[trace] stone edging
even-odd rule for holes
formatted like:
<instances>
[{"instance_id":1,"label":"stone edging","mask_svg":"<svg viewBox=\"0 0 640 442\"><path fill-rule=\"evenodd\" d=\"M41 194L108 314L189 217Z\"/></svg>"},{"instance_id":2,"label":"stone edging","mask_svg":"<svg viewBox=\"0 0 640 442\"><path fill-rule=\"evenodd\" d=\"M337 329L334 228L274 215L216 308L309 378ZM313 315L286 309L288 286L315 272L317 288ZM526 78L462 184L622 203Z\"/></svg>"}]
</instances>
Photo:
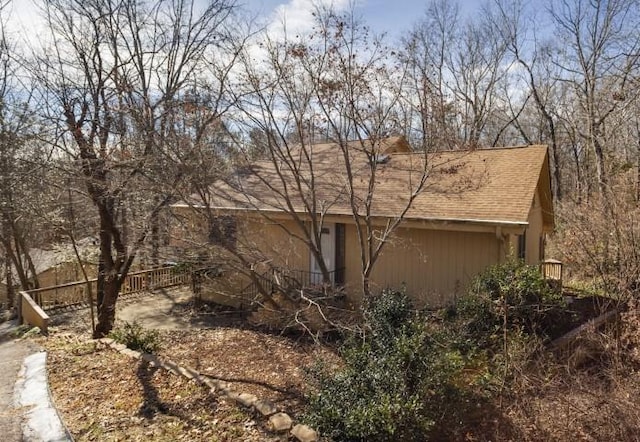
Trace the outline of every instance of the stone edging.
<instances>
[{"instance_id":1,"label":"stone edging","mask_svg":"<svg viewBox=\"0 0 640 442\"><path fill-rule=\"evenodd\" d=\"M252 394L235 391L229 383L203 375L188 367L182 367L170 360L161 360L158 356L129 349L124 344L120 344L109 338L103 338L98 340L124 355L146 361L150 366L164 369L176 375L185 377L209 388L214 393L230 399L243 406L252 409L268 421L268 427L271 431L279 433L287 431L299 442L315 442L319 440L318 433L309 426L301 424L293 425L293 420L289 415L283 412L279 412L274 404L266 400L261 400Z\"/></svg>"}]
</instances>

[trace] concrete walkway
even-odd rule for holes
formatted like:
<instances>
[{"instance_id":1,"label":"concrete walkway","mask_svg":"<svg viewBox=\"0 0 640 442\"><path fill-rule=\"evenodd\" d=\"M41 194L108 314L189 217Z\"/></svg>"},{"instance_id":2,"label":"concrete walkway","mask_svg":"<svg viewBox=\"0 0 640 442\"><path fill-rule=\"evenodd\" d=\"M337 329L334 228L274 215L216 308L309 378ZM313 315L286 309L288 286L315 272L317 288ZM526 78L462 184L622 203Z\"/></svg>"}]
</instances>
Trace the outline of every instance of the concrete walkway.
<instances>
[{"instance_id":1,"label":"concrete walkway","mask_svg":"<svg viewBox=\"0 0 640 442\"><path fill-rule=\"evenodd\" d=\"M5 442L40 441L66 441L70 440L50 400L45 368L46 354L39 347L28 340L15 339L13 333L17 327L14 321L0 324L0 439Z\"/></svg>"},{"instance_id":2,"label":"concrete walkway","mask_svg":"<svg viewBox=\"0 0 640 442\"><path fill-rule=\"evenodd\" d=\"M119 307L116 316L118 321L137 322L146 328L159 329L174 329L182 330L205 326L202 320L195 319L183 314L176 314L175 310L181 306L188 303L193 297L189 289L158 289L151 295Z\"/></svg>"}]
</instances>

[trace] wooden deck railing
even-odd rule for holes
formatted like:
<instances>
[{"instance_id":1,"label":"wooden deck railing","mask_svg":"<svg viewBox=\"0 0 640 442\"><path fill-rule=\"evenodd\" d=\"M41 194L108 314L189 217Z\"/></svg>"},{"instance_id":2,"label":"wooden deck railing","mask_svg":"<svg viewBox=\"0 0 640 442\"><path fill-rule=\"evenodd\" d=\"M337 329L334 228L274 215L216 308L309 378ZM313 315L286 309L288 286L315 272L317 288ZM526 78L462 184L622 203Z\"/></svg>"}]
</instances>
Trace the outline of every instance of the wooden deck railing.
<instances>
[{"instance_id":1,"label":"wooden deck railing","mask_svg":"<svg viewBox=\"0 0 640 442\"><path fill-rule=\"evenodd\" d=\"M317 289L323 286L324 278L322 272L312 272L301 270L296 270L277 268L264 275L256 275L256 280L251 282L240 291L242 295L250 299L255 299L262 292L269 294L279 290L287 292L291 290L308 289ZM337 287L343 286L344 280L345 268L339 268L327 273L331 282L330 286Z\"/></svg>"},{"instance_id":2,"label":"wooden deck railing","mask_svg":"<svg viewBox=\"0 0 640 442\"><path fill-rule=\"evenodd\" d=\"M88 281L80 281L54 286L30 290L25 292L45 311L61 307L66 307L88 303L88 285L90 285L94 303L96 298L97 288L97 279L93 278ZM172 267L164 267L154 269L132 272L127 275L120 289L120 294L124 295L156 289L169 287L191 283L191 275L189 271Z\"/></svg>"}]
</instances>

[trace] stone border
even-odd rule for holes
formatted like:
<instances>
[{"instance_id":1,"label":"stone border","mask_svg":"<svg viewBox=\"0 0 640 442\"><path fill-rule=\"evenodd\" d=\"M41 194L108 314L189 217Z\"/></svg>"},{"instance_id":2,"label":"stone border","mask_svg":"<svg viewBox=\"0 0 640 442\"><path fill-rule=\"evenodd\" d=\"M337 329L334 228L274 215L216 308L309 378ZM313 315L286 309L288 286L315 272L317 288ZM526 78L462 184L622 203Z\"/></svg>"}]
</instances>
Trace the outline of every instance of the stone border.
<instances>
[{"instance_id":1,"label":"stone border","mask_svg":"<svg viewBox=\"0 0 640 442\"><path fill-rule=\"evenodd\" d=\"M317 442L319 438L318 433L309 426L302 424L293 425L293 420L287 413L279 412L276 406L269 401L260 399L252 394L234 391L230 383L204 375L188 367L182 367L170 360L162 360L156 355L131 350L123 344L118 343L110 338L97 339L104 344L126 356L136 359L145 361L152 367L157 367L196 382L209 388L211 392L234 401L239 405L252 409L258 414L268 420L267 425L270 430L277 433L288 431L298 442Z\"/></svg>"}]
</instances>

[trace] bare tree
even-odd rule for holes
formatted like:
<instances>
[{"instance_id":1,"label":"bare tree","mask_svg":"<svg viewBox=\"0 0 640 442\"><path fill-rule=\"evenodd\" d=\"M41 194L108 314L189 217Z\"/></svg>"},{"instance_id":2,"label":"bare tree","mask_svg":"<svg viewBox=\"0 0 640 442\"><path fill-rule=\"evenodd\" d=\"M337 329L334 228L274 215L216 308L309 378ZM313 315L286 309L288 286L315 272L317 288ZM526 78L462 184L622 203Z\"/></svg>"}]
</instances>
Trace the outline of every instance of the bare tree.
<instances>
[{"instance_id":1,"label":"bare tree","mask_svg":"<svg viewBox=\"0 0 640 442\"><path fill-rule=\"evenodd\" d=\"M41 223L24 201L37 201L38 195L43 189L41 184L42 172L42 149L36 148L35 139L39 129L32 115L32 88L20 73L22 56L16 43L7 35L5 14L8 3L4 2L0 5L0 211L1 221L0 244L4 252L5 278L9 307L12 307L13 298L14 274L23 290L38 287L35 265L30 252L34 242L42 239L38 233Z\"/></svg>"},{"instance_id":2,"label":"bare tree","mask_svg":"<svg viewBox=\"0 0 640 442\"><path fill-rule=\"evenodd\" d=\"M407 66L407 76L403 90L398 91L401 97L401 106L403 117L400 121L409 140L420 144L424 150L451 149L455 148L461 143L456 128L456 112L455 99L449 85L451 74L449 63L450 53L454 51L459 38L457 29L461 25L457 3L445 1L431 1L422 20L403 38L402 50L398 54L399 61Z\"/></svg>"},{"instance_id":3,"label":"bare tree","mask_svg":"<svg viewBox=\"0 0 640 442\"><path fill-rule=\"evenodd\" d=\"M558 200L562 199L563 193L561 170L560 139L558 117L554 110L559 98L557 89L558 77L556 65L551 57L551 53L555 48L538 38L538 31L535 26L537 16L531 8L527 8L522 2L513 2L495 1L495 8L487 10L487 17L494 27L504 40L506 47L522 71L522 79L527 91L527 96L531 97L544 126L544 131L536 131L532 133L522 121L521 113L515 114L513 121L526 143L539 142L549 142L551 150L553 173L554 195ZM512 82L511 87L518 83ZM524 105L519 111L524 111Z\"/></svg>"},{"instance_id":4,"label":"bare tree","mask_svg":"<svg viewBox=\"0 0 640 442\"><path fill-rule=\"evenodd\" d=\"M404 123L415 124L416 119L426 146L449 147L472 147L489 144L498 136L488 133L491 127L496 126L495 130L500 134L511 121L501 124L500 120L505 113L503 109L505 102L502 86L507 79L510 61L507 57L507 45L485 14L464 22L460 17L456 3L435 0L427 7L424 19L404 38L404 47L400 54L400 60L409 64L409 81L405 82L404 103L413 109L412 116Z\"/></svg>"},{"instance_id":5,"label":"bare tree","mask_svg":"<svg viewBox=\"0 0 640 442\"><path fill-rule=\"evenodd\" d=\"M165 137L170 130L171 118L181 92L186 90L200 74L207 56L211 56L218 41L226 38L225 21L233 11L233 1L215 0L201 8L192 0L159 0L152 2L133 0L54 0L45 2L43 7L51 33L52 45L39 60L33 71L42 83L43 91L50 104L48 117L59 124L60 134L70 148L65 152L76 162L83 177L87 192L99 216L100 257L98 279L98 322L93 335L100 337L108 333L113 326L119 289L161 211L171 200L175 189L184 177L184 171L165 167L169 153L173 148Z\"/></svg>"},{"instance_id":6,"label":"bare tree","mask_svg":"<svg viewBox=\"0 0 640 442\"><path fill-rule=\"evenodd\" d=\"M281 40L265 36L259 57L254 51L244 53L244 70L241 79L245 96L238 102L242 117L248 122L247 133L254 133L257 128L263 135L265 160L248 172L229 181L229 186L237 192L238 203L256 210L264 220L278 224L273 213L285 213L295 226L294 230L284 227L287 235L305 244L316 261L326 283L330 282L330 268L323 255L322 236L327 216L336 205L343 204L356 229L360 262L361 288L364 294L370 294L370 277L381 252L405 217L415 198L425 186L428 168L424 156L416 158L401 206L394 216L381 224L376 221L375 197L383 163L384 142L389 135L400 132L395 116L398 82L404 81L406 66L396 65L394 74L389 73L389 49L356 20L352 12L342 14L330 9L318 8L315 12L315 25L311 33L285 37ZM336 183L326 188L326 168L319 165L329 157L334 159L332 170L336 175ZM317 146L320 141L330 142L328 150L321 152Z\"/></svg>"},{"instance_id":7,"label":"bare tree","mask_svg":"<svg viewBox=\"0 0 640 442\"><path fill-rule=\"evenodd\" d=\"M640 35L637 31L640 24L640 6L636 0L591 1L581 0L564 0L551 3L549 11L554 24L557 37L565 43L556 61L563 71L561 80L570 86L574 97L573 112L578 122L579 134L593 154L595 165L595 178L601 194L606 195L608 179L608 157L611 150L607 132L607 123L621 106L633 100L637 94L637 88L631 87L630 81L637 75L640 61Z\"/></svg>"}]
</instances>

